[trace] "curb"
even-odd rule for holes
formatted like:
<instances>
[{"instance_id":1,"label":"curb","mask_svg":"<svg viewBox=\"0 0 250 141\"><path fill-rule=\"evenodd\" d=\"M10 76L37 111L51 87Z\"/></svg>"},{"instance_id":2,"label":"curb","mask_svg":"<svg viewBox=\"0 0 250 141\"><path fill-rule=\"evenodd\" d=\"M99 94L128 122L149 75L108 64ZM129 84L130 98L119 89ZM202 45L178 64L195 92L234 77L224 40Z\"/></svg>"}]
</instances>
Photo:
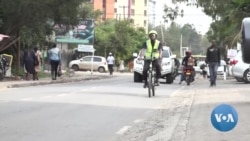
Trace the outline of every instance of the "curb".
<instances>
[{"instance_id":1,"label":"curb","mask_svg":"<svg viewBox=\"0 0 250 141\"><path fill-rule=\"evenodd\" d=\"M89 76L91 77L79 78L72 78L66 79L54 80L50 80L41 82L37 81L34 81L30 83L20 84L11 84L6 86L6 88L12 88L27 87L31 86L46 85L53 84L68 83L74 82L93 80L98 80L103 79L112 78L114 77L106 76Z\"/></svg>"}]
</instances>

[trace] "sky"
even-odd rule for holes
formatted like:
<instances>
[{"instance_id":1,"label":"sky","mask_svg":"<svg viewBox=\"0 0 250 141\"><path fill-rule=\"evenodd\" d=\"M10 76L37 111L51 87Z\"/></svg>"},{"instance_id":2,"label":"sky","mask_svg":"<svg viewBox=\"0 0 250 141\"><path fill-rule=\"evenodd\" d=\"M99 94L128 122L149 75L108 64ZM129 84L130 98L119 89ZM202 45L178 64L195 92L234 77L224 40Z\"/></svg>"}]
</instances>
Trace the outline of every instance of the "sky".
<instances>
[{"instance_id":1,"label":"sky","mask_svg":"<svg viewBox=\"0 0 250 141\"><path fill-rule=\"evenodd\" d=\"M180 17L179 15L175 22L181 25L188 24L186 23L193 24L198 33L199 33L204 35L208 30L212 21L212 18L208 16L203 12L201 8L198 8L194 6L186 6L186 4L182 3L184 4L178 4L180 8L180 10L183 9L184 11L184 17ZM156 19L155 24L157 27L157 23L163 22L163 21L162 17L164 13L163 10L164 4L166 4L169 6L174 8L175 7L171 2L171 0L154 0L156 1L155 8Z\"/></svg>"}]
</instances>

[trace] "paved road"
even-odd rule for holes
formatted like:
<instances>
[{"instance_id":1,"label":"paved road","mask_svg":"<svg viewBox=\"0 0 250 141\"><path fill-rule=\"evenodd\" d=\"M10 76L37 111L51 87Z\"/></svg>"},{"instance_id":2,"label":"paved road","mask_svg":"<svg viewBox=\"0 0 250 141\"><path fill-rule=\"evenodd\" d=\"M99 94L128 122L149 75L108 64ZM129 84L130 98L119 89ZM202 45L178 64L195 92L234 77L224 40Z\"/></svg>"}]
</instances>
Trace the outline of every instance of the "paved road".
<instances>
[{"instance_id":1,"label":"paved road","mask_svg":"<svg viewBox=\"0 0 250 141\"><path fill-rule=\"evenodd\" d=\"M128 130L138 124L143 123L152 117L154 117L155 112L162 108L171 96L179 91L183 86L178 85L177 82L171 85L167 84L162 84L159 88L158 86L156 97L150 98L147 97L147 89L142 89L142 83L132 83L132 75L128 74L129 75L122 75L108 79L87 81L74 83L56 84L18 88L5 89L1 89L0 94L0 141L70 141L68 140L77 141L114 141L125 135Z\"/></svg>"},{"instance_id":2,"label":"paved road","mask_svg":"<svg viewBox=\"0 0 250 141\"><path fill-rule=\"evenodd\" d=\"M250 118L249 111L250 101L249 88L249 84L239 83L233 79L227 80L219 80L216 87L209 87L208 81L203 79L199 79L189 87L185 86L179 91L170 98L163 108L155 112L155 116L148 119L143 123L137 125L127 131L119 140L123 141L193 141L244 141L249 140L250 136L249 132L250 128ZM237 125L232 131L226 132L220 132L213 127L210 121L211 113L215 107L220 104L229 104L233 106L238 112L239 120Z\"/></svg>"},{"instance_id":3,"label":"paved road","mask_svg":"<svg viewBox=\"0 0 250 141\"><path fill-rule=\"evenodd\" d=\"M249 88L249 84L239 83L232 79L228 80L219 80L216 87L210 87L207 79L198 78L191 86L179 85L177 81L172 84L162 84L158 87L156 97L150 98L147 97L147 89L142 89L142 83L133 83L131 73L109 78L111 79L96 80L72 83L58 84L18 88L4 89L0 89L0 141L66 141L70 140L75 141L155 141L225 141L233 140L242 141L247 141L250 137L249 131L250 127L249 102L250 104ZM234 130L224 133L220 132L213 128L210 122L210 115L214 107L223 103L230 104L235 107L239 115L239 121Z\"/></svg>"}]
</instances>

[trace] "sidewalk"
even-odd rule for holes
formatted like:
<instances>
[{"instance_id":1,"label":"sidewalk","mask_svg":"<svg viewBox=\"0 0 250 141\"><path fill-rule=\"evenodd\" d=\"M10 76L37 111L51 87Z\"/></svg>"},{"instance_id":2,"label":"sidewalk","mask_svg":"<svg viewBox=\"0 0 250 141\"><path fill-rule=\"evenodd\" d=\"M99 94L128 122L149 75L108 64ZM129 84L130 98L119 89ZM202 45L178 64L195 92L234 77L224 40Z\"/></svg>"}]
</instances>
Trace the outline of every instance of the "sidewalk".
<instances>
[{"instance_id":1,"label":"sidewalk","mask_svg":"<svg viewBox=\"0 0 250 141\"><path fill-rule=\"evenodd\" d=\"M75 72L75 74L71 77L70 77L63 75L62 76L57 78L57 80L52 80L51 77L47 77L41 78L40 79L35 81L31 80L27 81L28 80L9 80L1 81L0 84L0 89L9 88L25 87L30 86L45 85L59 83L65 83L82 81L89 80L97 80L101 79L110 78L118 76L116 73L112 76L111 76L107 73L103 73L93 72L91 75L91 72L82 72L78 71L80 72Z\"/></svg>"}]
</instances>

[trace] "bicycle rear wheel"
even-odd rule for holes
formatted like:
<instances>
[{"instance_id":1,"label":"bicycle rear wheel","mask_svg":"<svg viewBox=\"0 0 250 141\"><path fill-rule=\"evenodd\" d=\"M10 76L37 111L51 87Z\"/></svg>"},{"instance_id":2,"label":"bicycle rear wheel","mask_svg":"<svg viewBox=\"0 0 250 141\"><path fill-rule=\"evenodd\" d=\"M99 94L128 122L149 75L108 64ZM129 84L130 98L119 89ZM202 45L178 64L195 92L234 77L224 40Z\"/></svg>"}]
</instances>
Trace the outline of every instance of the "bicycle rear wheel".
<instances>
[{"instance_id":1,"label":"bicycle rear wheel","mask_svg":"<svg viewBox=\"0 0 250 141\"><path fill-rule=\"evenodd\" d=\"M151 97L151 93L152 89L151 91L152 87L152 73L149 73L148 78L148 96Z\"/></svg>"},{"instance_id":2,"label":"bicycle rear wheel","mask_svg":"<svg viewBox=\"0 0 250 141\"><path fill-rule=\"evenodd\" d=\"M151 84L152 84L152 88L151 86L152 92L152 96L155 96L155 78L154 77L150 78L153 80Z\"/></svg>"}]
</instances>

